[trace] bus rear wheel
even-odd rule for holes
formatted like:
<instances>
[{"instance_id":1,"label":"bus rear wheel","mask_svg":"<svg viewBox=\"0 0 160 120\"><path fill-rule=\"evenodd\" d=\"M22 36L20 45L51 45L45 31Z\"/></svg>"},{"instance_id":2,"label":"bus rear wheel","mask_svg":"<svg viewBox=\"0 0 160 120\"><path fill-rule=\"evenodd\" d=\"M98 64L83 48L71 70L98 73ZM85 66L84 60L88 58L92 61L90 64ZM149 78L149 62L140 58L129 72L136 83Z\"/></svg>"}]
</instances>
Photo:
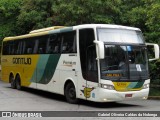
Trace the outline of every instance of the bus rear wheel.
<instances>
[{"instance_id":1,"label":"bus rear wheel","mask_svg":"<svg viewBox=\"0 0 160 120\"><path fill-rule=\"evenodd\" d=\"M20 90L21 90L22 86L21 88L21 80L19 75L17 75L15 80L16 86L17 89Z\"/></svg>"},{"instance_id":2,"label":"bus rear wheel","mask_svg":"<svg viewBox=\"0 0 160 120\"><path fill-rule=\"evenodd\" d=\"M13 75L10 75L9 79L11 86L11 88L15 89L16 87L16 85Z\"/></svg>"},{"instance_id":3,"label":"bus rear wheel","mask_svg":"<svg viewBox=\"0 0 160 120\"><path fill-rule=\"evenodd\" d=\"M74 104L78 102L78 99L76 97L76 92L74 84L70 82L70 83L67 84L65 88L65 95L66 99L69 103Z\"/></svg>"}]
</instances>

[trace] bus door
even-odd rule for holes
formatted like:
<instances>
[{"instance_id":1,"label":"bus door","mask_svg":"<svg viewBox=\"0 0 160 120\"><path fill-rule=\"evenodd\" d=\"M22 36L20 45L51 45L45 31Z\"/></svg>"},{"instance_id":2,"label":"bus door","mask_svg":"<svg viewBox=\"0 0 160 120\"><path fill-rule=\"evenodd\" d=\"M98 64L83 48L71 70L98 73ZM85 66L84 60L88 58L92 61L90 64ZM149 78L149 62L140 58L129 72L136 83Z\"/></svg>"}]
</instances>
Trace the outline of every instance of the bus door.
<instances>
[{"instance_id":1,"label":"bus door","mask_svg":"<svg viewBox=\"0 0 160 120\"><path fill-rule=\"evenodd\" d=\"M78 78L80 78L79 83L79 88L81 92L80 97L80 98L84 99L84 98L88 100L95 100L97 94L96 89L98 85L98 73L96 55L96 47L94 43L93 42L95 39L94 34L94 30L92 29L83 29L79 31L79 35L80 51L80 56L81 72L81 76L83 76Z\"/></svg>"},{"instance_id":2,"label":"bus door","mask_svg":"<svg viewBox=\"0 0 160 120\"><path fill-rule=\"evenodd\" d=\"M96 99L96 89L98 85L98 70L96 56L96 50L95 45L91 45L93 46L89 46L87 49L86 54L86 89L85 91L86 95L86 99L93 100L91 99Z\"/></svg>"}]
</instances>

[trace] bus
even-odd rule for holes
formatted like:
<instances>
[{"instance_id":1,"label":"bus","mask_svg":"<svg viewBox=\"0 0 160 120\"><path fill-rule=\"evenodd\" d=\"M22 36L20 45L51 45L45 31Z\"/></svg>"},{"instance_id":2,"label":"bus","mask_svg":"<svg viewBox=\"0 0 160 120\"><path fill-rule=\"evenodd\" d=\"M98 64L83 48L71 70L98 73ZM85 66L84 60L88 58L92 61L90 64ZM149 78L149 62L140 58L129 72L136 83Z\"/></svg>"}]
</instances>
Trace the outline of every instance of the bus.
<instances>
[{"instance_id":1,"label":"bus","mask_svg":"<svg viewBox=\"0 0 160 120\"><path fill-rule=\"evenodd\" d=\"M82 24L84 25L71 26L73 27L58 26L31 31L29 34L18 36L4 38L3 42L1 63L2 61L2 80L10 83L13 89L17 88L19 90L23 87L27 87L51 92L63 95L69 103L77 103L79 99L81 99L98 102L105 102L143 99L147 99L149 91L149 85L150 83L148 65L147 46L140 29L136 28L118 25L104 24ZM154 58L150 59L151 60L159 59L159 48L157 44L150 44L154 49Z\"/></svg>"}]
</instances>

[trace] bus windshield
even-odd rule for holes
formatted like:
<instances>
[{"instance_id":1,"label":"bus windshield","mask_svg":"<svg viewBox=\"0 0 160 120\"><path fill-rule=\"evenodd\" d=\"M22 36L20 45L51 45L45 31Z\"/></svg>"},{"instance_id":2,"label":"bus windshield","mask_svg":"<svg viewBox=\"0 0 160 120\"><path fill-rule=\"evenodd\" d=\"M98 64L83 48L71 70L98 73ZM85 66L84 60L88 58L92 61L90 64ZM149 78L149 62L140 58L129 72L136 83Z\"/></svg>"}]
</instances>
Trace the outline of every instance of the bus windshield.
<instances>
[{"instance_id":1,"label":"bus windshield","mask_svg":"<svg viewBox=\"0 0 160 120\"><path fill-rule=\"evenodd\" d=\"M121 29L105 28L99 28L97 29L98 35L98 40L105 42L116 43L133 43L144 44L144 41L141 31L130 30L126 29Z\"/></svg>"},{"instance_id":2,"label":"bus windshield","mask_svg":"<svg viewBox=\"0 0 160 120\"><path fill-rule=\"evenodd\" d=\"M144 46L126 45L105 45L105 58L101 60L100 59L101 74L101 78L107 80L115 80L129 81L127 80L133 81L144 80L148 79L149 75L148 70L148 65L146 47Z\"/></svg>"}]
</instances>

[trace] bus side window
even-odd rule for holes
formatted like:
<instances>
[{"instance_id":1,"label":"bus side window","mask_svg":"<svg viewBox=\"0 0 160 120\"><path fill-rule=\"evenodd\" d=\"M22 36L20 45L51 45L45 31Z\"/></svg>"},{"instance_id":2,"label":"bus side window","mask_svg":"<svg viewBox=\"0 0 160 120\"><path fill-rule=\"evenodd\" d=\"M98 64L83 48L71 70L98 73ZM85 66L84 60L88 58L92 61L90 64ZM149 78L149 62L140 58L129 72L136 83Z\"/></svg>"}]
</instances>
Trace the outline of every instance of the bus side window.
<instances>
[{"instance_id":1,"label":"bus side window","mask_svg":"<svg viewBox=\"0 0 160 120\"><path fill-rule=\"evenodd\" d=\"M27 50L27 54L31 54L32 52L32 48L28 48Z\"/></svg>"},{"instance_id":2,"label":"bus side window","mask_svg":"<svg viewBox=\"0 0 160 120\"><path fill-rule=\"evenodd\" d=\"M17 55L19 54L19 45L20 47L19 42L20 44L19 40L15 40L17 41L14 41L14 54Z\"/></svg>"},{"instance_id":3,"label":"bus side window","mask_svg":"<svg viewBox=\"0 0 160 120\"><path fill-rule=\"evenodd\" d=\"M3 55L8 55L9 53L9 48L8 50L9 46L9 43L5 42L3 42Z\"/></svg>"},{"instance_id":4,"label":"bus side window","mask_svg":"<svg viewBox=\"0 0 160 120\"><path fill-rule=\"evenodd\" d=\"M9 41L8 44L9 49L8 54L10 55L14 54L14 42L13 41Z\"/></svg>"},{"instance_id":5,"label":"bus side window","mask_svg":"<svg viewBox=\"0 0 160 120\"><path fill-rule=\"evenodd\" d=\"M39 41L38 39L35 39L35 43L33 51L33 54L37 54L38 49Z\"/></svg>"},{"instance_id":6,"label":"bus side window","mask_svg":"<svg viewBox=\"0 0 160 120\"><path fill-rule=\"evenodd\" d=\"M35 42L34 38L27 38L25 41L25 50L24 54L33 54L34 46L35 46ZM23 43L23 45L24 45L24 44Z\"/></svg>"},{"instance_id":7,"label":"bus side window","mask_svg":"<svg viewBox=\"0 0 160 120\"><path fill-rule=\"evenodd\" d=\"M39 48L38 51L39 54L44 54L44 52L43 48Z\"/></svg>"},{"instance_id":8,"label":"bus side window","mask_svg":"<svg viewBox=\"0 0 160 120\"><path fill-rule=\"evenodd\" d=\"M60 44L61 46L60 34L57 33L55 34L50 35L49 40L50 41L49 44L49 54L56 54L60 53Z\"/></svg>"},{"instance_id":9,"label":"bus side window","mask_svg":"<svg viewBox=\"0 0 160 120\"><path fill-rule=\"evenodd\" d=\"M3 50L2 54L5 55L10 55L14 54L14 41L6 41L8 42L3 42Z\"/></svg>"},{"instance_id":10,"label":"bus side window","mask_svg":"<svg viewBox=\"0 0 160 120\"><path fill-rule=\"evenodd\" d=\"M41 36L37 38L39 39L38 52L40 54L46 54L47 49L46 51L47 47L47 42L48 36Z\"/></svg>"},{"instance_id":11,"label":"bus side window","mask_svg":"<svg viewBox=\"0 0 160 120\"><path fill-rule=\"evenodd\" d=\"M73 52L76 53L77 51L77 45L76 38L76 34L74 35L73 48Z\"/></svg>"},{"instance_id":12,"label":"bus side window","mask_svg":"<svg viewBox=\"0 0 160 120\"><path fill-rule=\"evenodd\" d=\"M8 48L9 46L9 54L13 54L18 55L22 54L22 47L23 43L22 45L22 40L17 40L13 41L10 41L8 42L9 44Z\"/></svg>"},{"instance_id":13,"label":"bus side window","mask_svg":"<svg viewBox=\"0 0 160 120\"><path fill-rule=\"evenodd\" d=\"M26 43L27 42L23 41L22 54L26 53L25 52L26 47Z\"/></svg>"},{"instance_id":14,"label":"bus side window","mask_svg":"<svg viewBox=\"0 0 160 120\"><path fill-rule=\"evenodd\" d=\"M50 45L50 37L47 37L47 38L46 51L47 54L50 54L52 50L52 47Z\"/></svg>"},{"instance_id":15,"label":"bus side window","mask_svg":"<svg viewBox=\"0 0 160 120\"><path fill-rule=\"evenodd\" d=\"M76 31L72 31L70 32L62 33L62 42L63 40L62 45L62 53L75 53L76 51L76 36L75 38L76 34Z\"/></svg>"},{"instance_id":16,"label":"bus side window","mask_svg":"<svg viewBox=\"0 0 160 120\"><path fill-rule=\"evenodd\" d=\"M54 35L49 36L47 44L48 44L47 47L47 53L49 54L53 54L54 52L54 45L57 43L54 43L54 42L56 38L56 34L52 34Z\"/></svg>"}]
</instances>

